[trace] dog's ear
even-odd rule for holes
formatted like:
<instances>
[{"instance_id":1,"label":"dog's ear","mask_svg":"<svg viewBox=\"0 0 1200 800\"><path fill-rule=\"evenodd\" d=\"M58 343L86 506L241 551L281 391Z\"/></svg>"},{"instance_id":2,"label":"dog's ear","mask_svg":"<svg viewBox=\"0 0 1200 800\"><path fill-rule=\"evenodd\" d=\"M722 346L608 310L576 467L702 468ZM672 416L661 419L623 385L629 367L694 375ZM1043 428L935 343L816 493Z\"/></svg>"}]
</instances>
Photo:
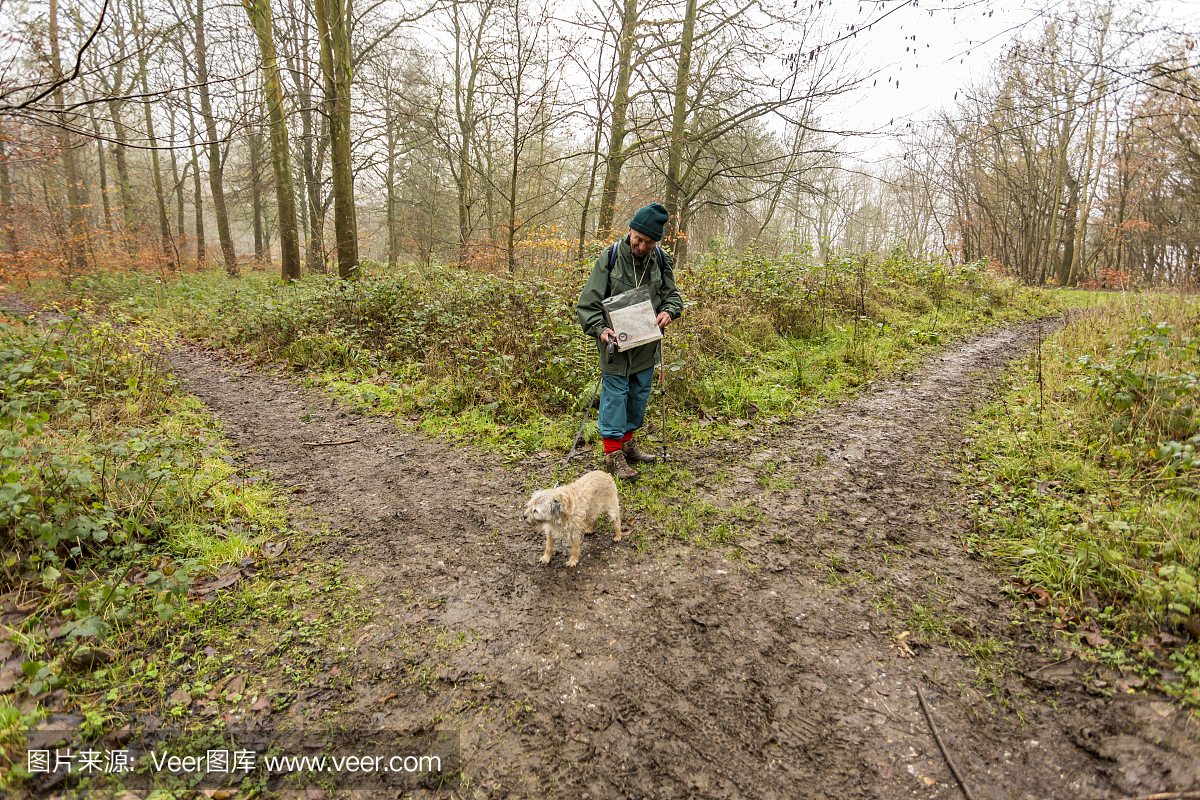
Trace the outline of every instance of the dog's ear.
<instances>
[{"instance_id":1,"label":"dog's ear","mask_svg":"<svg viewBox=\"0 0 1200 800\"><path fill-rule=\"evenodd\" d=\"M550 505L550 512L555 518L563 516L563 511L561 502L557 499L553 499Z\"/></svg>"}]
</instances>

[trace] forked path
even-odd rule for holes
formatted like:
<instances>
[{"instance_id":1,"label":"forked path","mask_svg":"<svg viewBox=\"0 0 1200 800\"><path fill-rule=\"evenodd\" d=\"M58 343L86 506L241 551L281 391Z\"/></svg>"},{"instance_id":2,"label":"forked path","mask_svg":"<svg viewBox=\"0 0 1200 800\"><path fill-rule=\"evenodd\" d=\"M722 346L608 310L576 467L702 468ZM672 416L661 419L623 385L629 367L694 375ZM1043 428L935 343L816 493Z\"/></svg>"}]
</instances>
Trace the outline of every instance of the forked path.
<instances>
[{"instance_id":1,"label":"forked path","mask_svg":"<svg viewBox=\"0 0 1200 800\"><path fill-rule=\"evenodd\" d=\"M588 537L580 566L567 570L561 549L549 568L539 566L540 541L518 518L529 487L549 482L550 460L505 468L496 457L430 440L385 419L348 414L326 397L185 345L171 353L170 362L221 421L249 464L305 491L298 495L332 530L309 559L338 559L373 618L356 636L353 656L297 693L285 713L293 725L339 710L347 722L416 732L455 726L460 734L467 796L599 798L731 798L962 797L919 706L920 687L947 748L976 798L1103 798L1200 789L1200 736L1190 715L1160 698L1100 694L1077 660L1043 669L1057 658L1009 620L1018 608L1001 590L1003 581L966 556L959 541L965 526L948 460L959 443L961 418L986 389L986 375L1029 348L1037 326L1002 329L945 351L922 371L792 425L766 426L744 442L676 455L709 504L741 508L744 529L736 549L707 550L654 540L642 551L604 534ZM1001 655L1022 668L981 686L975 663L947 644L913 645L913 624L949 625L953 619L974 642L1000 642ZM346 444L314 448L303 442L352 440Z\"/></svg>"}]
</instances>

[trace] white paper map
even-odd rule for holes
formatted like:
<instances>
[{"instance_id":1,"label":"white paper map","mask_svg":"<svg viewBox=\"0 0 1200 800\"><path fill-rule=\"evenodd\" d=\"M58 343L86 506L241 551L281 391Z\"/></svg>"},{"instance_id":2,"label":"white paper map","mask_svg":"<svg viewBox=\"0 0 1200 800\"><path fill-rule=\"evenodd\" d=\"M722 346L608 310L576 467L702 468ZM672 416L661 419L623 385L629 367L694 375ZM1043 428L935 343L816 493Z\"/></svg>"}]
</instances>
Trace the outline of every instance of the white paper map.
<instances>
[{"instance_id":1,"label":"white paper map","mask_svg":"<svg viewBox=\"0 0 1200 800\"><path fill-rule=\"evenodd\" d=\"M656 315L647 289L643 288L630 291L604 301L605 308L608 314L610 326L617 334L618 350L623 351L662 338L662 333L656 322Z\"/></svg>"}]
</instances>

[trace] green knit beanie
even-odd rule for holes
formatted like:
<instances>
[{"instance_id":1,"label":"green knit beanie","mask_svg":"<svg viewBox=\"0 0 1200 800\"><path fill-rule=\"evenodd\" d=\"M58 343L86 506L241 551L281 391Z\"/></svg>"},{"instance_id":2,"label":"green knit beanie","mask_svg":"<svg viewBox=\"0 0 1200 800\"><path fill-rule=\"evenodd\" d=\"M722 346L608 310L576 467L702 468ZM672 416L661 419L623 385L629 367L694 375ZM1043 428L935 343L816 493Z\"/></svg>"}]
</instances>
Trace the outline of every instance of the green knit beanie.
<instances>
[{"instance_id":1,"label":"green knit beanie","mask_svg":"<svg viewBox=\"0 0 1200 800\"><path fill-rule=\"evenodd\" d=\"M660 203L656 202L639 209L632 218L629 227L634 230L647 236L656 241L661 240L664 234L664 227L670 216L666 208Z\"/></svg>"}]
</instances>

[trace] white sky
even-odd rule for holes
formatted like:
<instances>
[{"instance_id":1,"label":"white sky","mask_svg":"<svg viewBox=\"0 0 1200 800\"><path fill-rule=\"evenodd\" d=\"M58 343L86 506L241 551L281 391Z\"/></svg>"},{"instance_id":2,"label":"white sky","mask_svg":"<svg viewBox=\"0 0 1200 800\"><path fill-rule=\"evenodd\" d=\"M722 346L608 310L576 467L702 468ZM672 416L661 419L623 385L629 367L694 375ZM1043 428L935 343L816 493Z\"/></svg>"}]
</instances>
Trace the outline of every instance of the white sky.
<instances>
[{"instance_id":1,"label":"white sky","mask_svg":"<svg viewBox=\"0 0 1200 800\"><path fill-rule=\"evenodd\" d=\"M1038 10L1046 5L1006 4L989 0L930 0L915 7L900 0L888 0L884 3L850 0L825 0L842 29L852 24L861 30L853 41L861 67L874 74L863 91L853 92L841 106L823 108L821 112L830 127L886 132L902 130L908 120L925 120L953 101L956 92L986 77L992 66L1015 36L1030 38L1037 35L1045 23ZM1200 0L1138 0L1136 7L1175 30L1200 36ZM882 136L848 143L851 148L863 150L862 157L867 161L885 154L891 145ZM1088 2L1050 1L1051 11L1062 14ZM891 9L895 11L867 31L860 27Z\"/></svg>"}]
</instances>

